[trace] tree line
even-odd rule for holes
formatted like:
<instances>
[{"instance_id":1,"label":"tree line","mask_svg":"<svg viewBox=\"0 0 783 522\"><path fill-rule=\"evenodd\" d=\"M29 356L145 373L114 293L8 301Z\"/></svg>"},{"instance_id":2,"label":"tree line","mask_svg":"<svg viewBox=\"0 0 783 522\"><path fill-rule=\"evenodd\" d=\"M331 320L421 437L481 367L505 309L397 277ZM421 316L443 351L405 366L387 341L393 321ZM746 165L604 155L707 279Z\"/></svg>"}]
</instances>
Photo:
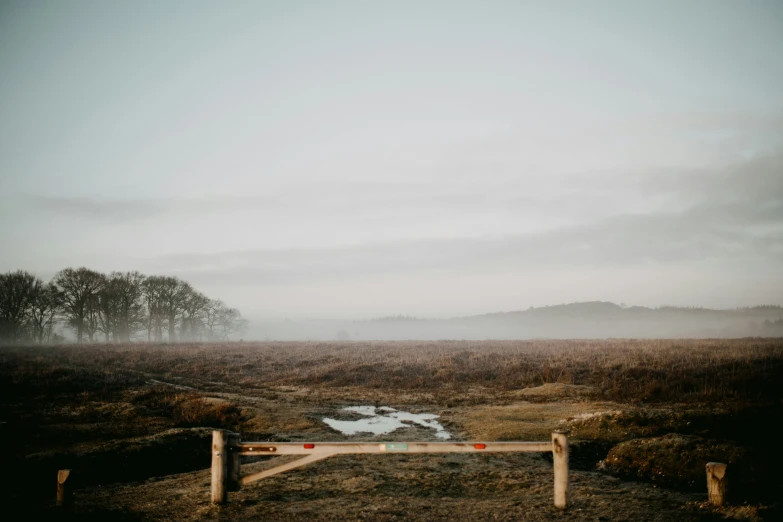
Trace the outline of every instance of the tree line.
<instances>
[{"instance_id":1,"label":"tree line","mask_svg":"<svg viewBox=\"0 0 783 522\"><path fill-rule=\"evenodd\" d=\"M248 324L237 309L226 306L222 301L209 298L196 290L188 283L176 277L162 276L147 276L138 272L113 272L106 274L82 267L61 269L48 284L29 272L22 270L0 274L0 342L8 343L32 342L46 345L56 339L55 327L60 323L73 331L77 342L129 342L133 340L162 341L166 341L227 340L231 334L243 332Z\"/></svg>"}]
</instances>

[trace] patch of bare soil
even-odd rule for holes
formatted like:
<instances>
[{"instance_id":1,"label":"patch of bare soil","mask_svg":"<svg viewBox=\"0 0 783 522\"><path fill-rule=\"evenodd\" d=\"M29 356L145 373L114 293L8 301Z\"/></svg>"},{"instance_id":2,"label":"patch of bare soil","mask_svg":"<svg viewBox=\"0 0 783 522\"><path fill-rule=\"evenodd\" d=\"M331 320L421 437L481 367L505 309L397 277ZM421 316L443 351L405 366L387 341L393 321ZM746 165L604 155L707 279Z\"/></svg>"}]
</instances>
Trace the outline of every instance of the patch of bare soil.
<instances>
[{"instance_id":1,"label":"patch of bare soil","mask_svg":"<svg viewBox=\"0 0 783 522\"><path fill-rule=\"evenodd\" d=\"M516 395L524 397L558 398L587 397L600 395L600 390L592 386L582 385L578 385L563 383L546 383L540 386L524 388L516 392Z\"/></svg>"},{"instance_id":2,"label":"patch of bare soil","mask_svg":"<svg viewBox=\"0 0 783 522\"><path fill-rule=\"evenodd\" d=\"M552 431L566 427L568 420L585 415L598 415L608 411L615 411L621 408L619 404L608 402L553 402L541 403L519 402L514 404L499 406L480 406L455 410L454 414L447 416L455 422L460 422L464 427L465 435L470 439L497 441L508 440L550 440Z\"/></svg>"}]
</instances>

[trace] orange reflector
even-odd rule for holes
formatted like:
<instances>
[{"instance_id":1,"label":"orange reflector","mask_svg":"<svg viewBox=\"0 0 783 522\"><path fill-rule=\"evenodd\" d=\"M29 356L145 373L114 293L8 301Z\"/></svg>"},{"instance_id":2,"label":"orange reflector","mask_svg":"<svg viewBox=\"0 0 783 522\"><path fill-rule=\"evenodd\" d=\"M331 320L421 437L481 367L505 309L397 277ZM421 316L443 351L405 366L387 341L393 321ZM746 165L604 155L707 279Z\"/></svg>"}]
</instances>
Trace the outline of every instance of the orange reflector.
<instances>
[{"instance_id":1,"label":"orange reflector","mask_svg":"<svg viewBox=\"0 0 783 522\"><path fill-rule=\"evenodd\" d=\"M304 444L304 448L307 449L312 449L316 446L313 444Z\"/></svg>"},{"instance_id":2,"label":"orange reflector","mask_svg":"<svg viewBox=\"0 0 783 522\"><path fill-rule=\"evenodd\" d=\"M474 448L477 449L485 449L486 447L486 445L484 444L474 444Z\"/></svg>"}]
</instances>

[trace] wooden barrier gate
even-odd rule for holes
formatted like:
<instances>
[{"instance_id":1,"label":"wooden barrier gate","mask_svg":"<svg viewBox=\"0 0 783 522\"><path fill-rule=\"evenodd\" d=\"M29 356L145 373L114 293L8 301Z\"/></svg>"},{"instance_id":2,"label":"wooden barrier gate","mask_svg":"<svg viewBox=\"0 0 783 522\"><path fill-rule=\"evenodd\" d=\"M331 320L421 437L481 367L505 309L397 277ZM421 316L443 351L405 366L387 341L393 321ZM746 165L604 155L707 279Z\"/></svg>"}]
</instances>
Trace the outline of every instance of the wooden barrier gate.
<instances>
[{"instance_id":1,"label":"wooden barrier gate","mask_svg":"<svg viewBox=\"0 0 783 522\"><path fill-rule=\"evenodd\" d=\"M211 481L211 501L220 505L227 501L228 491L236 491L243 485L280 473L340 454L393 454L515 452L552 452L554 465L554 504L557 508L566 509L569 498L568 432L557 431L553 433L551 442L406 442L373 443L363 442L305 443L241 442L240 435L223 430L213 431ZM241 477L240 472L240 456L264 456L299 455L303 458L266 470Z\"/></svg>"}]
</instances>

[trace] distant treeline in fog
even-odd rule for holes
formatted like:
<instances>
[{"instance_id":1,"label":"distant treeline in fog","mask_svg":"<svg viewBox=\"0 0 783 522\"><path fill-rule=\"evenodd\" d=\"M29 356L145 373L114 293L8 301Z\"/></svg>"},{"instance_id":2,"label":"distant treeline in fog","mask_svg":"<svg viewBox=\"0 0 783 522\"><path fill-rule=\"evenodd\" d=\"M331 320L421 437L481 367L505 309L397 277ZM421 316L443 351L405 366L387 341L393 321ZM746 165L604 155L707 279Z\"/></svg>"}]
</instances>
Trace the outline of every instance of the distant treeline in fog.
<instances>
[{"instance_id":1,"label":"distant treeline in fog","mask_svg":"<svg viewBox=\"0 0 783 522\"><path fill-rule=\"evenodd\" d=\"M133 340L162 341L227 340L231 334L242 332L246 329L247 322L236 308L230 308L218 299L212 299L197 291L188 283L176 277L160 276L147 276L138 272L115 272L105 274L83 267L65 269L59 272L47 284L31 273L22 270L0 274L0 343L50 343L64 340L63 336L57 333L57 326L64 326L72 331L77 342L127 342Z\"/></svg>"}]
</instances>

